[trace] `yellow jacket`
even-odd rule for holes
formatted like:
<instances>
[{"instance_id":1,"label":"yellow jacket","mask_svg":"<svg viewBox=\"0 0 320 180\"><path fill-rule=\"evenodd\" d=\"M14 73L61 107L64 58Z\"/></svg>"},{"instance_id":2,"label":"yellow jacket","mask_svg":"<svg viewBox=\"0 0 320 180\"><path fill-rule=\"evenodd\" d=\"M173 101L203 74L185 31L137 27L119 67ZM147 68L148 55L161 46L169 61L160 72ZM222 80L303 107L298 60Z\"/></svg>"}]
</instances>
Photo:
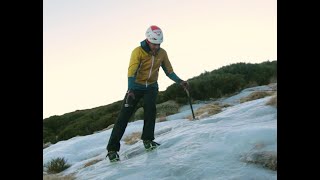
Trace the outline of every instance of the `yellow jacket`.
<instances>
[{"instance_id":1,"label":"yellow jacket","mask_svg":"<svg viewBox=\"0 0 320 180\"><path fill-rule=\"evenodd\" d=\"M146 52L146 50L142 47L144 46L140 46L135 48L132 52L129 65L128 72L128 77L130 82L130 79L134 79L134 83L148 87L149 85L154 83L157 82L158 78L159 70L160 66L162 67L165 73L169 78L178 83L182 81L179 77L177 77L173 71L173 69L169 60L166 52L164 49L160 48L155 56L153 56L150 52ZM132 85L131 86L129 81L129 89L130 89Z\"/></svg>"}]
</instances>

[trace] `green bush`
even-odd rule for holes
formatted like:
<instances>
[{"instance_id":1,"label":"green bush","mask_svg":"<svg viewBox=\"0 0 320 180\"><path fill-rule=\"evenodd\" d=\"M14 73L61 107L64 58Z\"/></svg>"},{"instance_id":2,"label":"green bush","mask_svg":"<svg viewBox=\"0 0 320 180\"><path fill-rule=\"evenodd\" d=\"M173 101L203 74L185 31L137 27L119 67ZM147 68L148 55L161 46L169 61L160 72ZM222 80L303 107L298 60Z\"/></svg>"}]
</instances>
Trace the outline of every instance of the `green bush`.
<instances>
[{"instance_id":1,"label":"green bush","mask_svg":"<svg viewBox=\"0 0 320 180\"><path fill-rule=\"evenodd\" d=\"M156 118L161 117L162 117L177 113L179 108L179 104L172 100L170 100L163 103L159 104L156 105L157 113ZM136 111L136 112L134 116L135 120L145 119L144 118L144 113L143 106Z\"/></svg>"},{"instance_id":2,"label":"green bush","mask_svg":"<svg viewBox=\"0 0 320 180\"><path fill-rule=\"evenodd\" d=\"M53 159L44 166L47 168L47 172L51 174L57 173L61 172L70 167L70 166L64 158L58 158L60 157Z\"/></svg>"}]
</instances>

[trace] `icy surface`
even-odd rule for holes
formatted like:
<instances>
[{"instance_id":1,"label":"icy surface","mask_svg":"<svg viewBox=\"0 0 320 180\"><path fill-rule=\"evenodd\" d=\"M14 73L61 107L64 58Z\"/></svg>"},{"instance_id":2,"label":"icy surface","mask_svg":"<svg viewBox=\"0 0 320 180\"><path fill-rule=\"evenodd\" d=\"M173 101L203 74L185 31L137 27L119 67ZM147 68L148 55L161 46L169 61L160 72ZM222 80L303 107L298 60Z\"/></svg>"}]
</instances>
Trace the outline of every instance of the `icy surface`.
<instances>
[{"instance_id":1,"label":"icy surface","mask_svg":"<svg viewBox=\"0 0 320 180\"><path fill-rule=\"evenodd\" d=\"M262 90L269 90L267 86L260 86L254 88L246 89L232 97L222 100L222 102L234 104L218 114L196 121L189 121L183 117L191 115L190 106L185 106L180 109L180 113L175 114L168 117L168 121L156 123L155 134L156 138L155 141L161 144L157 150L147 153L143 151L143 143L140 141L132 145L127 145L121 140L120 157L122 161L111 164L108 159L105 159L106 153L106 146L111 133L111 129L90 135L75 137L66 141L59 142L43 150L44 164L53 158L64 157L72 166L60 174L66 175L74 172L77 179L86 179L103 180L111 179L124 180L128 179L133 180L155 179L168 180L195 180L204 179L227 180L268 179L272 180L277 179L277 172L262 167L254 164L248 164L240 160L242 154L250 152L257 144L264 144L262 150L277 151L277 109L271 106L265 105L271 96L239 104L239 99L246 96L253 91ZM143 121L139 120L128 124L124 137L134 132L141 132L143 125ZM85 164L94 160L98 160L95 164L85 167ZM193 104L194 110L205 104Z\"/></svg>"}]
</instances>

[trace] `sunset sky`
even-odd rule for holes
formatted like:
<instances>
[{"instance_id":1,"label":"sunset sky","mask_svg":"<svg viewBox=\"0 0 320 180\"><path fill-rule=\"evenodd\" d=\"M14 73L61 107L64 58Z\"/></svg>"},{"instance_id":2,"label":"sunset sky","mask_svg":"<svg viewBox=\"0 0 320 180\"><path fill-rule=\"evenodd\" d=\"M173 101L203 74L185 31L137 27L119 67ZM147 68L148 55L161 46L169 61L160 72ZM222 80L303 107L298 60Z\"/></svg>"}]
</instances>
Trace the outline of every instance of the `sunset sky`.
<instances>
[{"instance_id":1,"label":"sunset sky","mask_svg":"<svg viewBox=\"0 0 320 180\"><path fill-rule=\"evenodd\" d=\"M184 80L197 76L206 71L211 71L230 64L239 62L258 63L269 60L277 60L277 0L271 0L163 0L159 1L151 0L44 0L43 15L43 118L55 115L60 115L77 110L88 109L109 104L122 99L127 89L127 72L131 53L134 48L140 45L141 41L145 39L145 32L150 25L157 25L163 30L164 40L161 45L167 52L175 73ZM158 82L160 91L164 91L173 81L166 76L161 68Z\"/></svg>"}]
</instances>

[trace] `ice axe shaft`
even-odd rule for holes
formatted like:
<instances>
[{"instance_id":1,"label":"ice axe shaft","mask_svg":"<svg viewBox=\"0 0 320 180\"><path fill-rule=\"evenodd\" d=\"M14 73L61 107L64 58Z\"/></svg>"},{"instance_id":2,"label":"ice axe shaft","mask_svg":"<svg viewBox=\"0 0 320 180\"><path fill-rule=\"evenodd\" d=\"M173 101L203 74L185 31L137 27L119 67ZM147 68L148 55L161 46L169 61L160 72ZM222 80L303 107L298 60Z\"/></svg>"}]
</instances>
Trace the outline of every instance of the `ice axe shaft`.
<instances>
[{"instance_id":1,"label":"ice axe shaft","mask_svg":"<svg viewBox=\"0 0 320 180\"><path fill-rule=\"evenodd\" d=\"M188 90L186 89L184 90L186 91L188 98L191 109L193 117L193 120L195 120L195 117L192 105L191 100L190 94Z\"/></svg>"}]
</instances>

